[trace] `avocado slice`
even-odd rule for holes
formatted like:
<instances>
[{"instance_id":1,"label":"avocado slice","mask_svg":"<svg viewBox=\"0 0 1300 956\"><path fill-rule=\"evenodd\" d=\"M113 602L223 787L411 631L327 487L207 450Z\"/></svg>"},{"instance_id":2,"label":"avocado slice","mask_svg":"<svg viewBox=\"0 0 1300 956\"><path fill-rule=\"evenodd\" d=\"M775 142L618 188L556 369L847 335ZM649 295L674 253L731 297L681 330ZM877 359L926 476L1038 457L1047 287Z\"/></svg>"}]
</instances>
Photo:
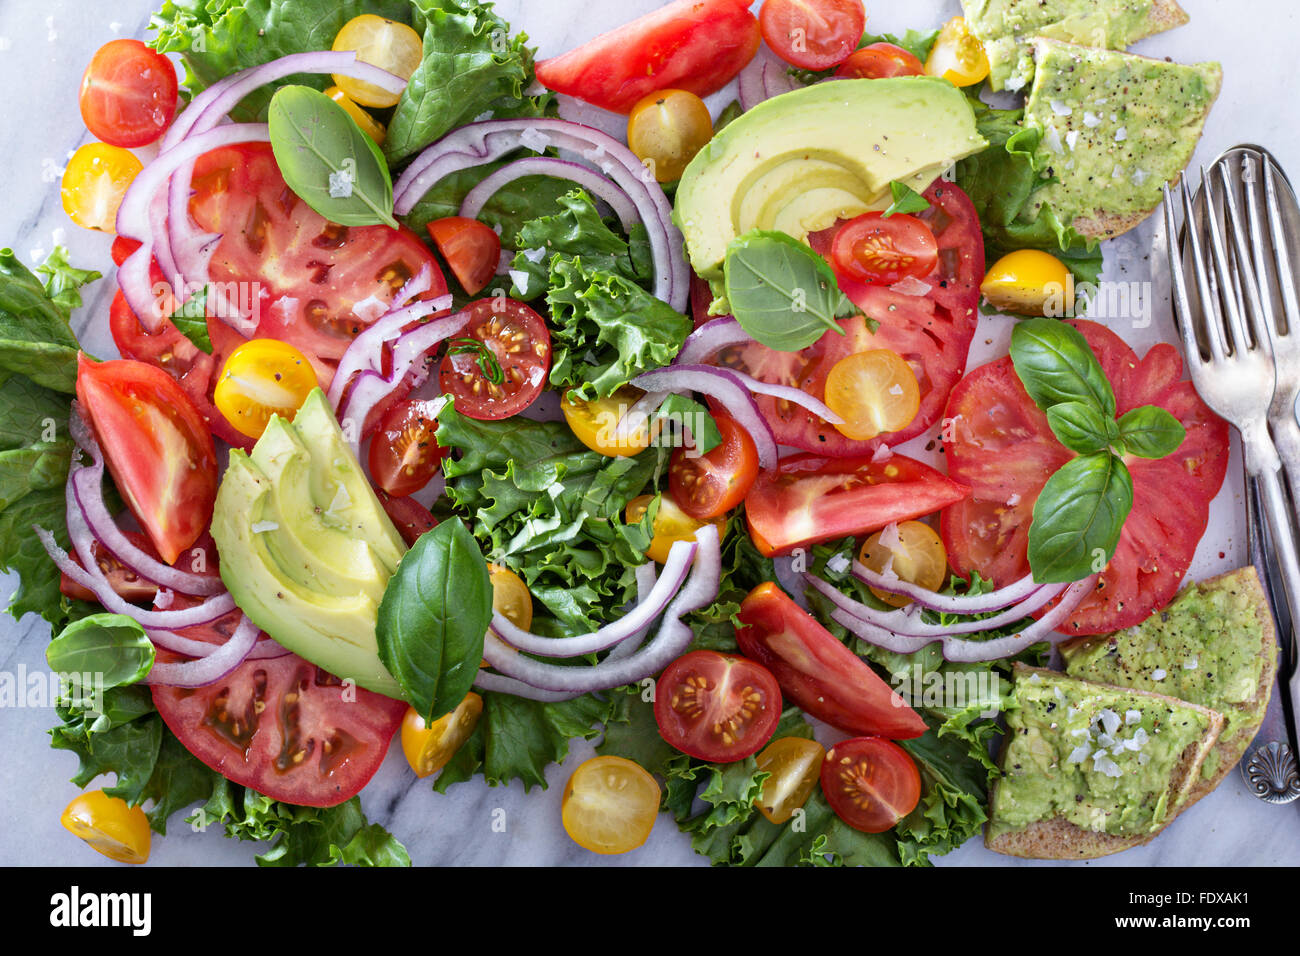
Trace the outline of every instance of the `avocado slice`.
<instances>
[{"instance_id":1,"label":"avocado slice","mask_svg":"<svg viewBox=\"0 0 1300 956\"><path fill-rule=\"evenodd\" d=\"M921 193L953 163L985 148L967 97L948 81L933 77L899 77L869 80L834 80L787 93L758 105L724 127L687 167L678 186L674 219L682 232L694 271L707 279L719 279L728 244L740 235L755 229L782 231L800 240L841 220L890 205L890 182L901 181Z\"/></svg>"},{"instance_id":2,"label":"avocado slice","mask_svg":"<svg viewBox=\"0 0 1300 956\"><path fill-rule=\"evenodd\" d=\"M402 699L401 687L379 660L375 633L378 605L405 548L346 441L322 391L312 392L291 423L274 416L251 454L232 449L214 509L212 532L221 559L220 573L240 608L258 627L288 649L337 676L384 695Z\"/></svg>"}]
</instances>

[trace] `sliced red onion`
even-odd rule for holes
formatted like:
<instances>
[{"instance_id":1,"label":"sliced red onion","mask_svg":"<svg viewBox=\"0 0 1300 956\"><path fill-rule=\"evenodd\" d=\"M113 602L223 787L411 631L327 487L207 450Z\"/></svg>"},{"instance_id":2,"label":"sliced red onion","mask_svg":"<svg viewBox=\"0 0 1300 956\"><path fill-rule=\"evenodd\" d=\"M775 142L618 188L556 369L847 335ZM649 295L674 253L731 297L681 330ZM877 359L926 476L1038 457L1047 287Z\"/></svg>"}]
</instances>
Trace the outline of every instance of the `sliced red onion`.
<instances>
[{"instance_id":1,"label":"sliced red onion","mask_svg":"<svg viewBox=\"0 0 1300 956\"><path fill-rule=\"evenodd\" d=\"M765 469L774 468L778 461L778 448L770 428L758 409L749 390L738 376L730 370L704 365L675 366L646 372L632 380L630 384L648 392L664 391L681 393L698 392L716 398L736 422L748 431L755 442L760 466Z\"/></svg>"},{"instance_id":2,"label":"sliced red onion","mask_svg":"<svg viewBox=\"0 0 1300 956\"><path fill-rule=\"evenodd\" d=\"M938 594L902 580L895 575L889 576L873 571L856 559L852 566L853 575L865 583L880 590L906 597L921 607L938 612L960 615L971 615L997 611L1022 601L1048 585L1037 584L1030 573L1009 586L984 594L955 596ZM1064 590L1062 585L1057 591Z\"/></svg>"},{"instance_id":3,"label":"sliced red onion","mask_svg":"<svg viewBox=\"0 0 1300 956\"><path fill-rule=\"evenodd\" d=\"M648 561L636 567L634 573L637 586L637 598L638 604L645 602L657 579L656 564L652 561ZM651 625L647 624L632 634L624 641L613 648L606 657L606 661L617 661L632 655L641 645L649 631Z\"/></svg>"},{"instance_id":4,"label":"sliced red onion","mask_svg":"<svg viewBox=\"0 0 1300 956\"><path fill-rule=\"evenodd\" d=\"M525 176L543 175L572 181L594 196L605 201L619 219L624 231L629 231L639 220L637 208L626 192L605 176L577 163L549 157L539 157L519 160L496 171L484 179L466 195L459 212L462 217L477 218L483 207L492 196L507 184Z\"/></svg>"},{"instance_id":5,"label":"sliced red onion","mask_svg":"<svg viewBox=\"0 0 1300 956\"><path fill-rule=\"evenodd\" d=\"M690 365L707 363L725 348L749 344L754 341L733 317L725 316L709 320L688 336L674 361L674 364Z\"/></svg>"},{"instance_id":6,"label":"sliced red onion","mask_svg":"<svg viewBox=\"0 0 1300 956\"><path fill-rule=\"evenodd\" d=\"M489 631L485 638L484 655L490 665L502 674L542 690L577 694L616 687L656 674L687 649L694 637L692 630L680 620L682 616L706 605L716 599L721 572L721 559L718 531L714 525L706 525L696 533L698 548L690 577L666 610L655 637L644 647L629 656L611 662L607 660L590 667L555 665L534 660L511 648Z\"/></svg>"},{"instance_id":7,"label":"sliced red onion","mask_svg":"<svg viewBox=\"0 0 1300 956\"><path fill-rule=\"evenodd\" d=\"M423 300L393 308L356 336L342 355L328 392L328 398L336 410L354 375L366 370L382 373L384 347L394 343L412 323L448 310L452 304L452 296L446 295L430 300Z\"/></svg>"},{"instance_id":8,"label":"sliced red onion","mask_svg":"<svg viewBox=\"0 0 1300 956\"><path fill-rule=\"evenodd\" d=\"M246 660L252 652L257 641L259 630L247 617L241 615L240 623L229 639L206 656L197 660L175 663L155 663L144 681L149 684L191 688L205 686L223 678Z\"/></svg>"},{"instance_id":9,"label":"sliced red onion","mask_svg":"<svg viewBox=\"0 0 1300 956\"><path fill-rule=\"evenodd\" d=\"M662 573L648 595L633 609L616 621L588 634L557 638L534 634L517 627L503 615L494 612L491 628L499 637L518 650L550 658L569 658L602 651L624 642L636 632L649 626L665 609L682 587L691 569L698 546L695 542L678 541L672 545Z\"/></svg>"},{"instance_id":10,"label":"sliced red onion","mask_svg":"<svg viewBox=\"0 0 1300 956\"><path fill-rule=\"evenodd\" d=\"M672 221L672 209L661 187L648 175L643 164L623 143L605 133L561 119L530 119L489 120L459 128L428 148L409 165L393 188L396 214L407 215L430 188L445 177L460 170L492 162L522 147L540 153L551 147L567 150L595 163L629 197L648 233L655 270L655 294L678 312L684 312L689 298L690 272L684 257L681 234Z\"/></svg>"},{"instance_id":11,"label":"sliced red onion","mask_svg":"<svg viewBox=\"0 0 1300 956\"><path fill-rule=\"evenodd\" d=\"M791 66L766 47L762 45L755 56L739 75L738 99L742 109L748 111L760 103L779 95L803 87L801 83L790 75Z\"/></svg>"},{"instance_id":12,"label":"sliced red onion","mask_svg":"<svg viewBox=\"0 0 1300 956\"><path fill-rule=\"evenodd\" d=\"M522 681L480 669L475 677L474 686L480 691L501 693L541 702L559 702L571 700L586 692L562 691L549 691L530 686Z\"/></svg>"}]
</instances>

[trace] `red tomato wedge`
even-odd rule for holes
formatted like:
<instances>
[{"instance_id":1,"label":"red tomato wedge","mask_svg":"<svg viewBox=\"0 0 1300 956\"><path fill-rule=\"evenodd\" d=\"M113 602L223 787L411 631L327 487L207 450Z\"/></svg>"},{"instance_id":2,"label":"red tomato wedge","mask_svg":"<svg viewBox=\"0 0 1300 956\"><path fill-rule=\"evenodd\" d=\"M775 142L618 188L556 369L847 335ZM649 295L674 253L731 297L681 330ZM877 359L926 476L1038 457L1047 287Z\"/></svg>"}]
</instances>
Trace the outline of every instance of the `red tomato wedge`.
<instances>
[{"instance_id":1,"label":"red tomato wedge","mask_svg":"<svg viewBox=\"0 0 1300 956\"><path fill-rule=\"evenodd\" d=\"M108 467L120 492L162 559L170 565L208 529L217 490L217 462L212 437L205 422L177 382L156 366L128 359L97 363L80 354L76 390L83 412L98 438Z\"/></svg>"},{"instance_id":2,"label":"red tomato wedge","mask_svg":"<svg viewBox=\"0 0 1300 956\"><path fill-rule=\"evenodd\" d=\"M600 36L570 52L536 63L536 77L546 88L582 99L604 109L626 114L645 96L666 89L682 89L703 97L723 88L756 55L761 39L758 21L743 0L675 0L659 9Z\"/></svg>"},{"instance_id":3,"label":"red tomato wedge","mask_svg":"<svg viewBox=\"0 0 1300 956\"><path fill-rule=\"evenodd\" d=\"M952 388L962 377L978 321L979 285L984 275L984 249L978 219L971 201L959 188L939 180L924 195L932 207L916 217L930 225L939 246L938 264L924 280L932 289L927 295L910 295L841 278L841 289L880 326L873 334L860 316L838 320L846 336L830 331L802 352L778 352L756 343L722 351L714 361L720 366L736 368L768 383L794 386L823 401L827 376L836 363L851 354L877 349L891 349L905 358L916 375L921 394L920 410L908 427L867 440L852 440L802 407L767 396L754 397L779 444L832 456L868 456L881 444L893 446L921 434L939 421ZM813 248L829 258L835 229L809 237Z\"/></svg>"},{"instance_id":4,"label":"red tomato wedge","mask_svg":"<svg viewBox=\"0 0 1300 956\"><path fill-rule=\"evenodd\" d=\"M818 542L871 533L891 524L931 514L966 498L971 490L918 461L896 453L878 461L871 458L829 458L804 453L783 459L776 469L760 472L744 504L751 538L763 555L783 554Z\"/></svg>"},{"instance_id":5,"label":"red tomato wedge","mask_svg":"<svg viewBox=\"0 0 1300 956\"><path fill-rule=\"evenodd\" d=\"M344 802L361 790L379 767L409 705L343 682L294 654L271 659L246 661L220 681L194 690L155 685L152 690L153 701L167 726L196 758L227 778L274 799L302 806L329 807ZM222 628L233 632L234 621L220 619L206 638L187 629L187 636L220 641ZM176 659L166 651L159 651L159 661Z\"/></svg>"},{"instance_id":6,"label":"red tomato wedge","mask_svg":"<svg viewBox=\"0 0 1300 956\"><path fill-rule=\"evenodd\" d=\"M847 733L879 735L895 739L909 739L922 735L928 729L923 719L861 659L825 629L775 584L768 581L748 593L736 617L742 624L735 633L742 653L771 670L786 700L792 701L812 716Z\"/></svg>"},{"instance_id":7,"label":"red tomato wedge","mask_svg":"<svg viewBox=\"0 0 1300 956\"><path fill-rule=\"evenodd\" d=\"M441 461L449 452L439 446L434 436L437 426L435 403L431 400L405 400L394 405L384 416L376 432L372 437L368 453L368 465L372 481L388 494L400 498L414 493L424 487L438 471Z\"/></svg>"},{"instance_id":8,"label":"red tomato wedge","mask_svg":"<svg viewBox=\"0 0 1300 956\"><path fill-rule=\"evenodd\" d=\"M889 830L917 807L921 792L921 779L915 761L897 744L879 737L859 737L840 742L831 749L822 763L820 780L823 792L835 813L848 825L864 832L879 833Z\"/></svg>"},{"instance_id":9,"label":"red tomato wedge","mask_svg":"<svg viewBox=\"0 0 1300 956\"><path fill-rule=\"evenodd\" d=\"M1123 529L1115 555L1100 578L1097 590L1078 607L1065 630L1073 634L1106 633L1139 623L1174 597L1207 525L1209 504L1222 486L1229 458L1229 426L1201 402L1190 382L1182 381L1183 364L1175 346L1158 343L1141 359L1115 333L1092 321L1072 321L1094 351L1116 394L1118 415L1148 403L1165 408L1186 427L1186 440L1174 454L1159 460L1126 458L1134 486L1134 505ZM966 577L975 569L1001 587L1028 573L1027 540L1034 504L1049 476L1074 455L1055 439L1043 414L1025 392L1008 357L976 369L955 388L946 414L955 423L944 438L950 475L971 487L971 497L948 508L941 518L941 533L954 571Z\"/></svg>"},{"instance_id":10,"label":"red tomato wedge","mask_svg":"<svg viewBox=\"0 0 1300 956\"><path fill-rule=\"evenodd\" d=\"M769 741L780 719L782 700L777 681L767 669L750 659L701 649L684 655L666 667L656 686L654 708L656 722L664 739L673 747L699 759L721 763L734 762L757 752Z\"/></svg>"},{"instance_id":11,"label":"red tomato wedge","mask_svg":"<svg viewBox=\"0 0 1300 956\"><path fill-rule=\"evenodd\" d=\"M779 57L801 69L824 70L843 62L857 46L863 35L866 19L861 0L765 0L760 10L760 24L764 40Z\"/></svg>"},{"instance_id":12,"label":"red tomato wedge","mask_svg":"<svg viewBox=\"0 0 1300 956\"><path fill-rule=\"evenodd\" d=\"M475 295L484 289L496 274L500 262L501 244L499 235L490 227L474 219L456 216L443 218L429 223L427 227L430 236L445 259L467 295Z\"/></svg>"},{"instance_id":13,"label":"red tomato wedge","mask_svg":"<svg viewBox=\"0 0 1300 956\"><path fill-rule=\"evenodd\" d=\"M376 489L376 494L389 517L408 546L412 546L421 535L437 526L437 521L429 510L412 497L392 497L381 489Z\"/></svg>"}]
</instances>

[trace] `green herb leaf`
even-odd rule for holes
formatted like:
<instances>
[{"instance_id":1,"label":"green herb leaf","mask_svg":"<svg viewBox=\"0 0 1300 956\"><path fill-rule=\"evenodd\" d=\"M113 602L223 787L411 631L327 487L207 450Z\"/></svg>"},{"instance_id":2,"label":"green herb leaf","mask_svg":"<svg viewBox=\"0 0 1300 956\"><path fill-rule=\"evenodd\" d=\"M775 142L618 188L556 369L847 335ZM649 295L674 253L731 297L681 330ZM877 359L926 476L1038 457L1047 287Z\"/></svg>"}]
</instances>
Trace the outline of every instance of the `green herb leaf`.
<instances>
[{"instance_id":1,"label":"green herb leaf","mask_svg":"<svg viewBox=\"0 0 1300 956\"><path fill-rule=\"evenodd\" d=\"M830 265L805 245L785 234L755 230L734 240L729 246L724 266L726 296L733 314L744 330L761 343L779 351L798 351L813 344L829 329L845 334L835 318L856 311L840 290Z\"/></svg>"},{"instance_id":2,"label":"green herb leaf","mask_svg":"<svg viewBox=\"0 0 1300 956\"><path fill-rule=\"evenodd\" d=\"M380 659L403 688L414 707L430 722L453 710L470 690L481 662L484 638L492 617L492 589L486 564L475 540L459 518L451 518L422 536L403 558L388 585L378 611L376 634Z\"/></svg>"},{"instance_id":3,"label":"green herb leaf","mask_svg":"<svg viewBox=\"0 0 1300 956\"><path fill-rule=\"evenodd\" d=\"M1171 454L1180 447L1186 436L1186 428L1166 409L1149 404L1132 410L1120 417L1118 424L1118 439L1125 453L1148 459L1159 459Z\"/></svg>"},{"instance_id":4,"label":"green herb leaf","mask_svg":"<svg viewBox=\"0 0 1300 956\"><path fill-rule=\"evenodd\" d=\"M910 214L924 212L930 208L929 202L903 182L891 181L890 186L893 202L882 214L885 219L897 213Z\"/></svg>"},{"instance_id":5,"label":"green herb leaf","mask_svg":"<svg viewBox=\"0 0 1300 956\"><path fill-rule=\"evenodd\" d=\"M1122 529L1133 503L1133 488L1131 476L1121 460L1107 451L1078 457L1065 464L1047 481L1034 506L1028 541L1028 557L1035 581L1043 583L1065 583L1080 580L1101 570L1114 554Z\"/></svg>"},{"instance_id":6,"label":"green herb leaf","mask_svg":"<svg viewBox=\"0 0 1300 956\"><path fill-rule=\"evenodd\" d=\"M706 454L721 444L722 439L716 422L708 410L698 402L683 395L674 393L669 395L651 418L650 426L653 433L656 423L672 422L674 426L683 426L692 436L695 451L699 454ZM670 434L675 437L681 434L681 428L675 428Z\"/></svg>"},{"instance_id":7,"label":"green herb leaf","mask_svg":"<svg viewBox=\"0 0 1300 956\"><path fill-rule=\"evenodd\" d=\"M1049 425L1059 441L1069 449L1080 454L1087 454L1108 450L1119 437L1119 428L1113 418L1104 416L1092 406L1079 402L1065 402L1048 408L1046 412Z\"/></svg>"},{"instance_id":8,"label":"green herb leaf","mask_svg":"<svg viewBox=\"0 0 1300 956\"><path fill-rule=\"evenodd\" d=\"M1101 367L1083 335L1071 326L1053 319L1038 318L1020 322L1013 331L1010 348L1010 355L1018 377L1035 403L1044 410L1061 403L1076 402L1089 406L1105 417L1114 418L1116 408L1114 392Z\"/></svg>"},{"instance_id":9,"label":"green herb leaf","mask_svg":"<svg viewBox=\"0 0 1300 956\"><path fill-rule=\"evenodd\" d=\"M393 189L388 167L377 146L341 106L319 91L303 86L290 85L280 88L272 98L268 118L271 142L277 164L289 187L314 210L330 221L345 226L384 224L397 228L393 213Z\"/></svg>"},{"instance_id":10,"label":"green herb leaf","mask_svg":"<svg viewBox=\"0 0 1300 956\"><path fill-rule=\"evenodd\" d=\"M93 675L101 689L133 684L145 677L154 664L155 648L144 630L135 620L120 614L104 613L89 616L70 624L46 647L46 659L53 672L72 675Z\"/></svg>"},{"instance_id":11,"label":"green herb leaf","mask_svg":"<svg viewBox=\"0 0 1300 956\"><path fill-rule=\"evenodd\" d=\"M202 351L209 355L213 354L213 346L208 331L206 317L206 303L208 292L206 287L194 294L178 309L170 317L173 324L194 344Z\"/></svg>"},{"instance_id":12,"label":"green herb leaf","mask_svg":"<svg viewBox=\"0 0 1300 956\"><path fill-rule=\"evenodd\" d=\"M500 385L504 380L504 372L494 351L484 343L478 340L470 338L459 338L452 340L449 344L449 354L472 354L476 356L476 361L485 379L490 383Z\"/></svg>"}]
</instances>

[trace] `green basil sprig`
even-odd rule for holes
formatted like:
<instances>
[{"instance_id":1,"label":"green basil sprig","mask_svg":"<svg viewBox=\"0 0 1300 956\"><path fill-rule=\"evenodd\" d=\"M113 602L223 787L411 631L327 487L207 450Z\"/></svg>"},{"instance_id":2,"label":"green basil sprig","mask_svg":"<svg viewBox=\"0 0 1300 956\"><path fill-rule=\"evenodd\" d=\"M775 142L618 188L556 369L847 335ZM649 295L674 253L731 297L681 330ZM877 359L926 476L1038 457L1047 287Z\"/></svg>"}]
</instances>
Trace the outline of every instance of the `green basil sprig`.
<instances>
[{"instance_id":1,"label":"green basil sprig","mask_svg":"<svg viewBox=\"0 0 1300 956\"><path fill-rule=\"evenodd\" d=\"M757 341L778 351L798 351L813 344L829 329L845 334L835 319L856 314L858 310L839 289L835 274L828 263L804 244L783 233L754 230L734 240L729 246L724 265L725 291L732 313L743 329Z\"/></svg>"},{"instance_id":2,"label":"green basil sprig","mask_svg":"<svg viewBox=\"0 0 1300 956\"><path fill-rule=\"evenodd\" d=\"M489 383L499 385L504 382L504 372L494 351L483 342L472 338L457 338L450 341L449 354L453 355L462 354L474 355L477 363L484 377Z\"/></svg>"},{"instance_id":3,"label":"green basil sprig","mask_svg":"<svg viewBox=\"0 0 1300 956\"><path fill-rule=\"evenodd\" d=\"M276 162L288 186L315 211L332 222L346 226L385 224L396 229L397 223L393 216L393 187L388 167L378 147L341 106L319 91L304 86L290 85L280 88L271 99L268 120L271 143Z\"/></svg>"},{"instance_id":4,"label":"green basil sprig","mask_svg":"<svg viewBox=\"0 0 1300 956\"><path fill-rule=\"evenodd\" d=\"M1013 332L1010 353L1015 371L1029 395L1044 412L1055 437L1077 455L1049 478L1035 503L1028 541L1028 557L1035 580L1044 583L1070 583L1102 570L1113 556L1133 502L1132 478L1122 456L1158 459L1174 452L1184 441L1186 428L1165 409L1152 405L1135 408L1116 420L1116 396L1102 368L1082 334L1069 325L1049 318L1022 321Z\"/></svg>"},{"instance_id":5,"label":"green basil sprig","mask_svg":"<svg viewBox=\"0 0 1300 956\"><path fill-rule=\"evenodd\" d=\"M904 183L892 181L890 187L892 198L892 203L882 214L883 218L888 218L895 214L914 214L926 211L930 208L930 203L921 195Z\"/></svg>"},{"instance_id":6,"label":"green basil sprig","mask_svg":"<svg viewBox=\"0 0 1300 956\"><path fill-rule=\"evenodd\" d=\"M452 711L471 689L482 659L484 637L492 618L492 588L486 563L474 538L459 518L448 519L421 537L402 559L388 585L378 611L376 634L380 660L402 687L413 706L429 723Z\"/></svg>"}]
</instances>

